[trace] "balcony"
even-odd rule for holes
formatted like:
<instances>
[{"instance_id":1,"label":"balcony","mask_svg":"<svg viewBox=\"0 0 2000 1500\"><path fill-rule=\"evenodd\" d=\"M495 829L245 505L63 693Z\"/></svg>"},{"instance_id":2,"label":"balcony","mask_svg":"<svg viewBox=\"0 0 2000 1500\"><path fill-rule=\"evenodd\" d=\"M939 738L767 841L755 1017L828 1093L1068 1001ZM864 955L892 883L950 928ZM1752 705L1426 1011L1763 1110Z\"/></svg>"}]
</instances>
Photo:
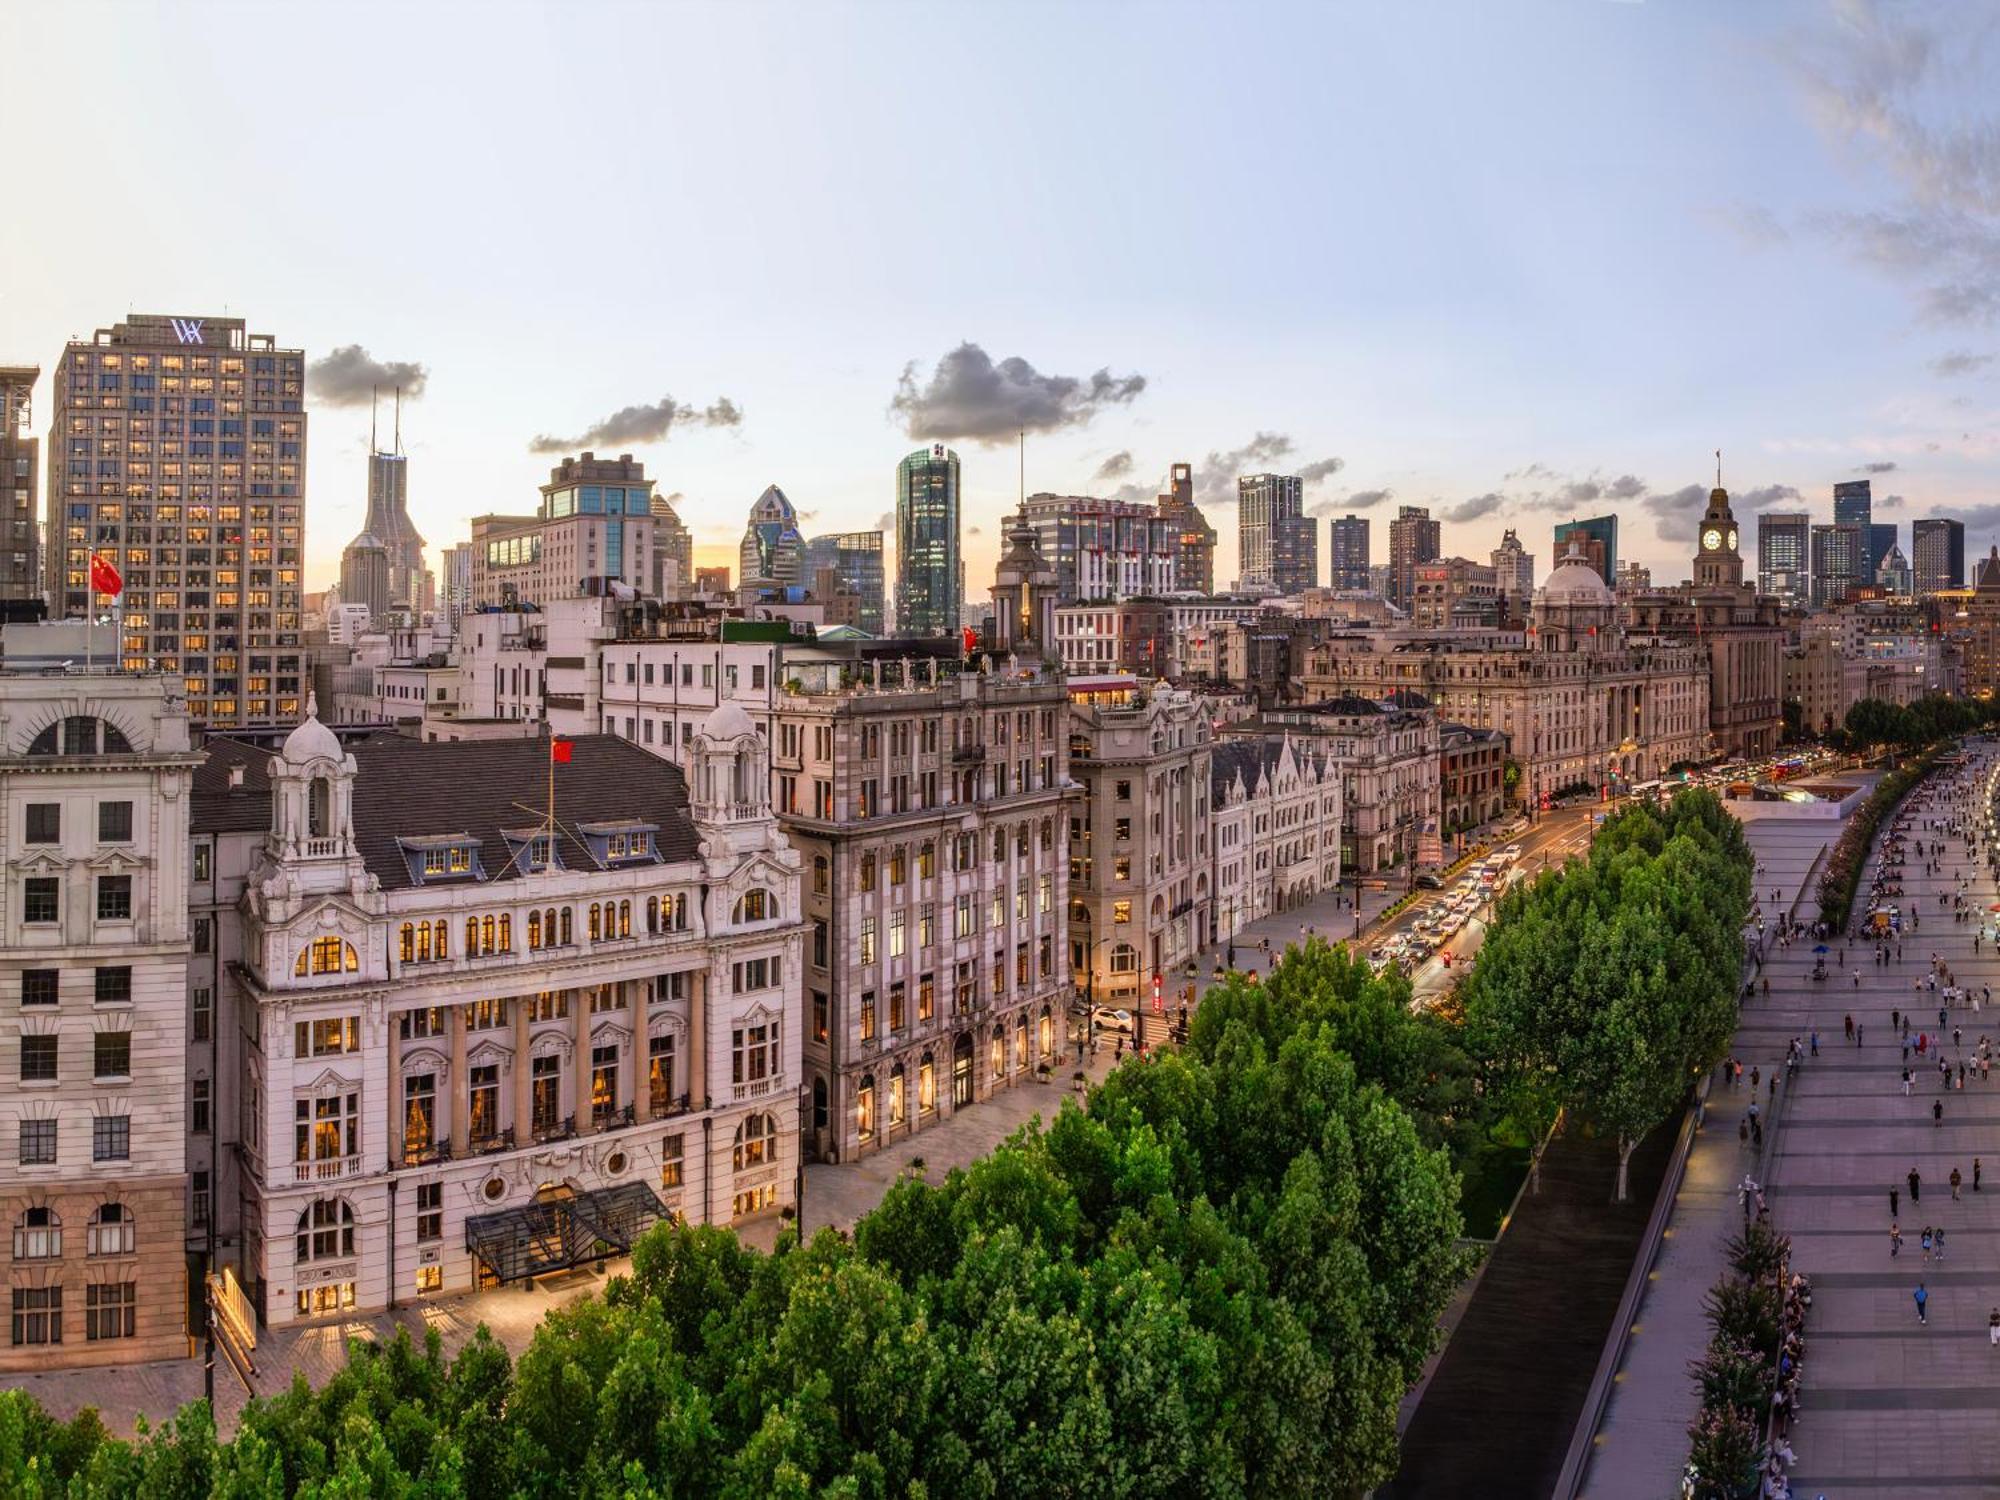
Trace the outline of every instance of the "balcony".
<instances>
[{"instance_id":1,"label":"balcony","mask_svg":"<svg viewBox=\"0 0 2000 1500\"><path fill-rule=\"evenodd\" d=\"M341 839L336 838L309 838L304 841L304 857L313 858L338 857L343 851Z\"/></svg>"},{"instance_id":2,"label":"balcony","mask_svg":"<svg viewBox=\"0 0 2000 1500\"><path fill-rule=\"evenodd\" d=\"M474 1155L488 1155L515 1149L515 1133L512 1126L502 1130L472 1137L468 1143L469 1152Z\"/></svg>"},{"instance_id":3,"label":"balcony","mask_svg":"<svg viewBox=\"0 0 2000 1500\"><path fill-rule=\"evenodd\" d=\"M532 1127L531 1140L537 1144L573 1138L576 1134L573 1116L566 1116L558 1120L538 1122Z\"/></svg>"},{"instance_id":4,"label":"balcony","mask_svg":"<svg viewBox=\"0 0 2000 1500\"><path fill-rule=\"evenodd\" d=\"M952 759L955 764L970 765L984 763L987 754L985 745L966 745L953 748Z\"/></svg>"},{"instance_id":5,"label":"balcony","mask_svg":"<svg viewBox=\"0 0 2000 1500\"><path fill-rule=\"evenodd\" d=\"M595 1131L601 1133L629 1127L636 1123L635 1105L629 1105L593 1110L592 1125Z\"/></svg>"},{"instance_id":6,"label":"balcony","mask_svg":"<svg viewBox=\"0 0 2000 1500\"><path fill-rule=\"evenodd\" d=\"M776 1075L732 1086L732 1100L738 1102L759 1097L778 1091L783 1083L781 1077Z\"/></svg>"},{"instance_id":7,"label":"balcony","mask_svg":"<svg viewBox=\"0 0 2000 1500\"><path fill-rule=\"evenodd\" d=\"M294 1163L294 1182L322 1182L360 1175L363 1169L361 1156L353 1156L321 1159Z\"/></svg>"}]
</instances>

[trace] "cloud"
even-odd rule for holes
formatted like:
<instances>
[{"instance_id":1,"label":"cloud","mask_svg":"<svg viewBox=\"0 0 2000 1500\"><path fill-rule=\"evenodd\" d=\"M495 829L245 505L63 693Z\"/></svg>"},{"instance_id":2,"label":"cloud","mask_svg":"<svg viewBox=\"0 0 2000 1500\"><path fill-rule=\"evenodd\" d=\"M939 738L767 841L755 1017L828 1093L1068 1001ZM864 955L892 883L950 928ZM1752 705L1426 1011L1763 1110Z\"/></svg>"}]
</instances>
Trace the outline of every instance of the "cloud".
<instances>
[{"instance_id":1,"label":"cloud","mask_svg":"<svg viewBox=\"0 0 2000 1500\"><path fill-rule=\"evenodd\" d=\"M336 348L307 367L308 388L320 403L335 407L352 407L368 404L377 389L387 392L399 387L407 400L423 396L429 375L426 366L413 361L378 361L357 343Z\"/></svg>"},{"instance_id":2,"label":"cloud","mask_svg":"<svg viewBox=\"0 0 2000 1500\"><path fill-rule=\"evenodd\" d=\"M1547 481L1558 477L1554 470L1539 461L1533 461L1503 476L1503 482L1511 482L1521 480Z\"/></svg>"},{"instance_id":3,"label":"cloud","mask_svg":"<svg viewBox=\"0 0 2000 1500\"><path fill-rule=\"evenodd\" d=\"M1732 494L1731 501L1732 509L1749 513L1798 502L1802 496L1796 487L1784 484L1772 484Z\"/></svg>"},{"instance_id":4,"label":"cloud","mask_svg":"<svg viewBox=\"0 0 2000 1500\"><path fill-rule=\"evenodd\" d=\"M683 404L665 395L656 403L623 407L571 439L540 434L529 444L530 452L559 453L666 441L675 426L737 427L742 423L742 411L727 397L719 398L705 409Z\"/></svg>"},{"instance_id":5,"label":"cloud","mask_svg":"<svg viewBox=\"0 0 2000 1500\"><path fill-rule=\"evenodd\" d=\"M1144 375L1113 376L1107 366L1086 377L1045 375L1017 356L996 363L978 344L966 342L941 357L926 384L917 386L915 361L905 366L889 408L911 439L921 441L972 441L997 445L1021 431L1050 432L1085 425L1106 408L1130 403L1147 387Z\"/></svg>"},{"instance_id":6,"label":"cloud","mask_svg":"<svg viewBox=\"0 0 2000 1500\"><path fill-rule=\"evenodd\" d=\"M1995 356L1990 353L1976 353L1969 351L1960 350L1949 352L1930 361L1929 366L1932 373L1941 378L1950 378L1977 373L1991 363Z\"/></svg>"},{"instance_id":7,"label":"cloud","mask_svg":"<svg viewBox=\"0 0 2000 1500\"><path fill-rule=\"evenodd\" d=\"M893 535L897 529L897 520L896 513L892 510L883 513L876 522L874 529Z\"/></svg>"},{"instance_id":8,"label":"cloud","mask_svg":"<svg viewBox=\"0 0 2000 1500\"><path fill-rule=\"evenodd\" d=\"M1330 457L1301 466L1296 472L1305 484L1317 483L1342 470L1346 465L1341 457Z\"/></svg>"},{"instance_id":9,"label":"cloud","mask_svg":"<svg viewBox=\"0 0 2000 1500\"><path fill-rule=\"evenodd\" d=\"M1130 474L1134 467L1134 459L1130 450L1126 449L1110 455L1099 466L1093 476L1093 482L1120 479Z\"/></svg>"},{"instance_id":10,"label":"cloud","mask_svg":"<svg viewBox=\"0 0 2000 1500\"><path fill-rule=\"evenodd\" d=\"M1664 541L1694 542L1699 520L1706 507L1707 491L1701 484L1692 483L1670 492L1648 493L1640 502L1644 510L1652 516L1657 534Z\"/></svg>"},{"instance_id":11,"label":"cloud","mask_svg":"<svg viewBox=\"0 0 2000 1500\"><path fill-rule=\"evenodd\" d=\"M1635 499L1645 493L1646 482L1629 472L1608 479L1597 473L1578 479L1563 479L1545 466L1537 464L1515 474L1530 474L1544 486L1509 495L1509 504L1521 509L1575 516L1586 510L1617 502Z\"/></svg>"},{"instance_id":12,"label":"cloud","mask_svg":"<svg viewBox=\"0 0 2000 1500\"><path fill-rule=\"evenodd\" d=\"M1445 509L1440 518L1449 524L1465 524L1482 518L1498 510L1506 503L1505 498L1499 491L1490 491L1481 495L1469 498Z\"/></svg>"},{"instance_id":13,"label":"cloud","mask_svg":"<svg viewBox=\"0 0 2000 1500\"><path fill-rule=\"evenodd\" d=\"M1295 475L1308 484L1320 483L1346 467L1343 458L1327 457L1300 465L1289 462L1297 446L1288 434L1259 430L1244 445L1232 450L1212 450L1194 468L1196 502L1205 508L1234 506L1238 501L1237 478L1266 471Z\"/></svg>"},{"instance_id":14,"label":"cloud","mask_svg":"<svg viewBox=\"0 0 2000 1500\"><path fill-rule=\"evenodd\" d=\"M1351 492L1342 502L1347 510L1358 510L1371 508L1388 500L1394 495L1392 490L1386 488Z\"/></svg>"},{"instance_id":15,"label":"cloud","mask_svg":"<svg viewBox=\"0 0 2000 1500\"><path fill-rule=\"evenodd\" d=\"M967 528L966 533L967 537L978 537L983 535L982 528L976 525Z\"/></svg>"},{"instance_id":16,"label":"cloud","mask_svg":"<svg viewBox=\"0 0 2000 1500\"><path fill-rule=\"evenodd\" d=\"M1873 498L1873 510L1899 510L1905 507L1905 497L1899 494L1890 494Z\"/></svg>"},{"instance_id":17,"label":"cloud","mask_svg":"<svg viewBox=\"0 0 2000 1500\"><path fill-rule=\"evenodd\" d=\"M1899 467L1895 461L1871 461L1857 466L1855 473L1880 474L1893 472Z\"/></svg>"}]
</instances>

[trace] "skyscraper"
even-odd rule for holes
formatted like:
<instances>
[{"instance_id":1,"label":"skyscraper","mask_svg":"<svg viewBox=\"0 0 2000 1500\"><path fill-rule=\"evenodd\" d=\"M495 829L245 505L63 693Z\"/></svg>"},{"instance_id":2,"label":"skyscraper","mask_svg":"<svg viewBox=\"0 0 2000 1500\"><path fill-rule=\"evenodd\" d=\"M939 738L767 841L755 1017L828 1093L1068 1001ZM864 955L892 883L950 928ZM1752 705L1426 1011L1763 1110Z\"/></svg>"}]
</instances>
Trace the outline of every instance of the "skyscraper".
<instances>
[{"instance_id":1,"label":"skyscraper","mask_svg":"<svg viewBox=\"0 0 2000 1500\"><path fill-rule=\"evenodd\" d=\"M897 545L896 630L902 636L956 635L960 627L963 576L960 549L960 462L956 453L941 444L912 452L898 465L896 505Z\"/></svg>"},{"instance_id":2,"label":"skyscraper","mask_svg":"<svg viewBox=\"0 0 2000 1500\"><path fill-rule=\"evenodd\" d=\"M1796 604L1805 602L1809 595L1809 557L1811 518L1808 512L1765 512L1758 517L1758 565L1757 584L1759 593Z\"/></svg>"},{"instance_id":3,"label":"skyscraper","mask_svg":"<svg viewBox=\"0 0 2000 1500\"><path fill-rule=\"evenodd\" d=\"M40 596L43 587L37 552L36 525L39 442L31 433L31 393L40 372L37 366L0 366L0 599L32 599Z\"/></svg>"},{"instance_id":4,"label":"skyscraper","mask_svg":"<svg viewBox=\"0 0 2000 1500\"><path fill-rule=\"evenodd\" d=\"M85 617L95 604L88 580L92 552L117 562L124 576L122 659L134 669L150 666L181 676L191 720L215 726L297 721L302 709L303 520L308 419L303 405L304 351L279 348L270 334L250 334L242 318L134 315L67 346L56 375L47 517L46 575L53 613Z\"/></svg>"},{"instance_id":5,"label":"skyscraper","mask_svg":"<svg viewBox=\"0 0 2000 1500\"><path fill-rule=\"evenodd\" d=\"M1898 549L1898 527L1892 523L1871 522L1868 529L1871 572L1869 578L1873 581L1890 552Z\"/></svg>"},{"instance_id":6,"label":"skyscraper","mask_svg":"<svg viewBox=\"0 0 2000 1500\"><path fill-rule=\"evenodd\" d=\"M796 510L779 486L769 485L752 505L739 553L739 572L742 588L763 585L783 588L801 586L806 582L805 544L797 524Z\"/></svg>"},{"instance_id":7,"label":"skyscraper","mask_svg":"<svg viewBox=\"0 0 2000 1500\"><path fill-rule=\"evenodd\" d=\"M1367 591L1370 560L1370 521L1350 514L1330 521L1330 585L1337 590L1363 592Z\"/></svg>"},{"instance_id":8,"label":"skyscraper","mask_svg":"<svg viewBox=\"0 0 2000 1500\"><path fill-rule=\"evenodd\" d=\"M1911 560L1914 592L1920 596L1963 586L1965 575L1965 530L1963 522L1946 518L1918 519L1912 523L1913 543Z\"/></svg>"},{"instance_id":9,"label":"skyscraper","mask_svg":"<svg viewBox=\"0 0 2000 1500\"><path fill-rule=\"evenodd\" d=\"M1404 609L1410 610L1414 595L1414 570L1418 564L1435 560L1441 555L1441 522L1431 518L1427 507L1401 506L1389 529L1389 600Z\"/></svg>"},{"instance_id":10,"label":"skyscraper","mask_svg":"<svg viewBox=\"0 0 2000 1500\"><path fill-rule=\"evenodd\" d=\"M1526 552L1513 527L1505 531L1501 545L1490 554L1490 561L1496 573L1496 581L1501 598L1524 610L1532 598L1535 578L1533 555Z\"/></svg>"},{"instance_id":11,"label":"skyscraper","mask_svg":"<svg viewBox=\"0 0 2000 1500\"><path fill-rule=\"evenodd\" d=\"M1026 497L1025 516L1036 532L1041 556L1056 569L1060 603L1166 595L1176 588L1180 556L1177 525L1154 507L1141 503L1094 497L1037 493Z\"/></svg>"},{"instance_id":12,"label":"skyscraper","mask_svg":"<svg viewBox=\"0 0 2000 1500\"><path fill-rule=\"evenodd\" d=\"M472 544L465 542L443 548L443 573L440 605L445 610L450 630L455 638L459 621L467 611L472 600L474 565Z\"/></svg>"},{"instance_id":13,"label":"skyscraper","mask_svg":"<svg viewBox=\"0 0 2000 1500\"><path fill-rule=\"evenodd\" d=\"M1569 540L1575 539L1581 543L1585 552L1608 586L1615 586L1617 573L1617 518L1616 514L1557 524L1554 529L1554 546L1558 559L1567 553Z\"/></svg>"},{"instance_id":14,"label":"skyscraper","mask_svg":"<svg viewBox=\"0 0 2000 1500\"><path fill-rule=\"evenodd\" d=\"M1296 593L1317 583L1317 531L1311 520L1303 515L1303 482L1298 476L1269 474L1239 476L1239 581L1243 588L1265 585L1282 594Z\"/></svg>"},{"instance_id":15,"label":"skyscraper","mask_svg":"<svg viewBox=\"0 0 2000 1500\"><path fill-rule=\"evenodd\" d=\"M649 503L655 522L652 591L658 598L685 598L694 589L693 544L691 530L682 522L669 497L654 493Z\"/></svg>"},{"instance_id":16,"label":"skyscraper","mask_svg":"<svg viewBox=\"0 0 2000 1500\"><path fill-rule=\"evenodd\" d=\"M841 591L859 598L858 628L879 636L884 630L885 598L884 536L880 530L818 536L807 543L805 569L809 581L823 572L832 572Z\"/></svg>"},{"instance_id":17,"label":"skyscraper","mask_svg":"<svg viewBox=\"0 0 2000 1500\"><path fill-rule=\"evenodd\" d=\"M1873 553L1874 542L1871 530L1872 516L1872 482L1863 480L1835 483L1833 495L1833 519L1835 525L1850 525L1857 528L1860 538L1860 549L1853 572L1856 581L1873 582L1877 560Z\"/></svg>"},{"instance_id":18,"label":"skyscraper","mask_svg":"<svg viewBox=\"0 0 2000 1500\"><path fill-rule=\"evenodd\" d=\"M1814 605L1822 608L1836 606L1849 600L1861 578L1860 570L1865 556L1865 533L1859 525L1836 523L1814 525L1811 529L1811 597Z\"/></svg>"},{"instance_id":19,"label":"skyscraper","mask_svg":"<svg viewBox=\"0 0 2000 1500\"><path fill-rule=\"evenodd\" d=\"M1175 556L1173 589L1177 592L1214 593L1214 557L1217 533L1195 504L1191 465L1177 462L1170 468L1168 489L1156 498L1159 512L1170 524Z\"/></svg>"}]
</instances>

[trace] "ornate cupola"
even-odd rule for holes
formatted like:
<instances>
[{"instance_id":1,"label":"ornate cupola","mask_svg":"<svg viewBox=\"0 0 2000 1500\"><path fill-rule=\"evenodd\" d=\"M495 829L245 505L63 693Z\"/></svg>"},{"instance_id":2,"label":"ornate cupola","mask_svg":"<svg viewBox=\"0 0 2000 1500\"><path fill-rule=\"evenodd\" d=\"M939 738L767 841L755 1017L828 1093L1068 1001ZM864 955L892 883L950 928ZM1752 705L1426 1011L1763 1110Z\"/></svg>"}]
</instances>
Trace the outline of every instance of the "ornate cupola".
<instances>
[{"instance_id":1,"label":"ornate cupola","mask_svg":"<svg viewBox=\"0 0 2000 1500\"><path fill-rule=\"evenodd\" d=\"M690 779L690 810L698 833L706 845L744 850L763 847L776 824L770 804L767 746L748 713L738 703L724 702L704 719L694 734L687 763Z\"/></svg>"},{"instance_id":2,"label":"ornate cupola","mask_svg":"<svg viewBox=\"0 0 2000 1500\"><path fill-rule=\"evenodd\" d=\"M1739 533L1729 502L1728 492L1721 487L1720 456L1718 451L1717 485L1710 493L1707 507L1698 531L1698 549L1693 565L1696 587L1712 589L1740 587L1743 581L1743 562L1738 550Z\"/></svg>"},{"instance_id":3,"label":"ornate cupola","mask_svg":"<svg viewBox=\"0 0 2000 1500\"><path fill-rule=\"evenodd\" d=\"M307 898L329 895L357 897L374 886L357 846L353 822L353 789L357 766L333 732L317 718L316 694L308 694L305 719L292 731L270 763L272 824L251 882L265 901L278 903L277 910Z\"/></svg>"},{"instance_id":4,"label":"ornate cupola","mask_svg":"<svg viewBox=\"0 0 2000 1500\"><path fill-rule=\"evenodd\" d=\"M1054 614L1060 586L1056 571L1039 550L1039 534L1027 518L1024 504L1009 524L1007 535L1009 546L997 565L992 594L994 601L994 649L1026 655L1038 651L1049 656L1056 653Z\"/></svg>"}]
</instances>

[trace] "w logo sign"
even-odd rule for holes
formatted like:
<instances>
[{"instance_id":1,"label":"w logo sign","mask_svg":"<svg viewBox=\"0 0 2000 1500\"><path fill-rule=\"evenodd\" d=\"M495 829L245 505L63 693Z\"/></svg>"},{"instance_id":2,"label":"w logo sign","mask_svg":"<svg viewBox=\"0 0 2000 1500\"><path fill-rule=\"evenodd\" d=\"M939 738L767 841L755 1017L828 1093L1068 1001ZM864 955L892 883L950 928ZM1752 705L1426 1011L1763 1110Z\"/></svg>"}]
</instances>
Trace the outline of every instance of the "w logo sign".
<instances>
[{"instance_id":1,"label":"w logo sign","mask_svg":"<svg viewBox=\"0 0 2000 1500\"><path fill-rule=\"evenodd\" d=\"M203 320L195 320L179 318L170 318L170 323L180 344L203 344Z\"/></svg>"}]
</instances>

